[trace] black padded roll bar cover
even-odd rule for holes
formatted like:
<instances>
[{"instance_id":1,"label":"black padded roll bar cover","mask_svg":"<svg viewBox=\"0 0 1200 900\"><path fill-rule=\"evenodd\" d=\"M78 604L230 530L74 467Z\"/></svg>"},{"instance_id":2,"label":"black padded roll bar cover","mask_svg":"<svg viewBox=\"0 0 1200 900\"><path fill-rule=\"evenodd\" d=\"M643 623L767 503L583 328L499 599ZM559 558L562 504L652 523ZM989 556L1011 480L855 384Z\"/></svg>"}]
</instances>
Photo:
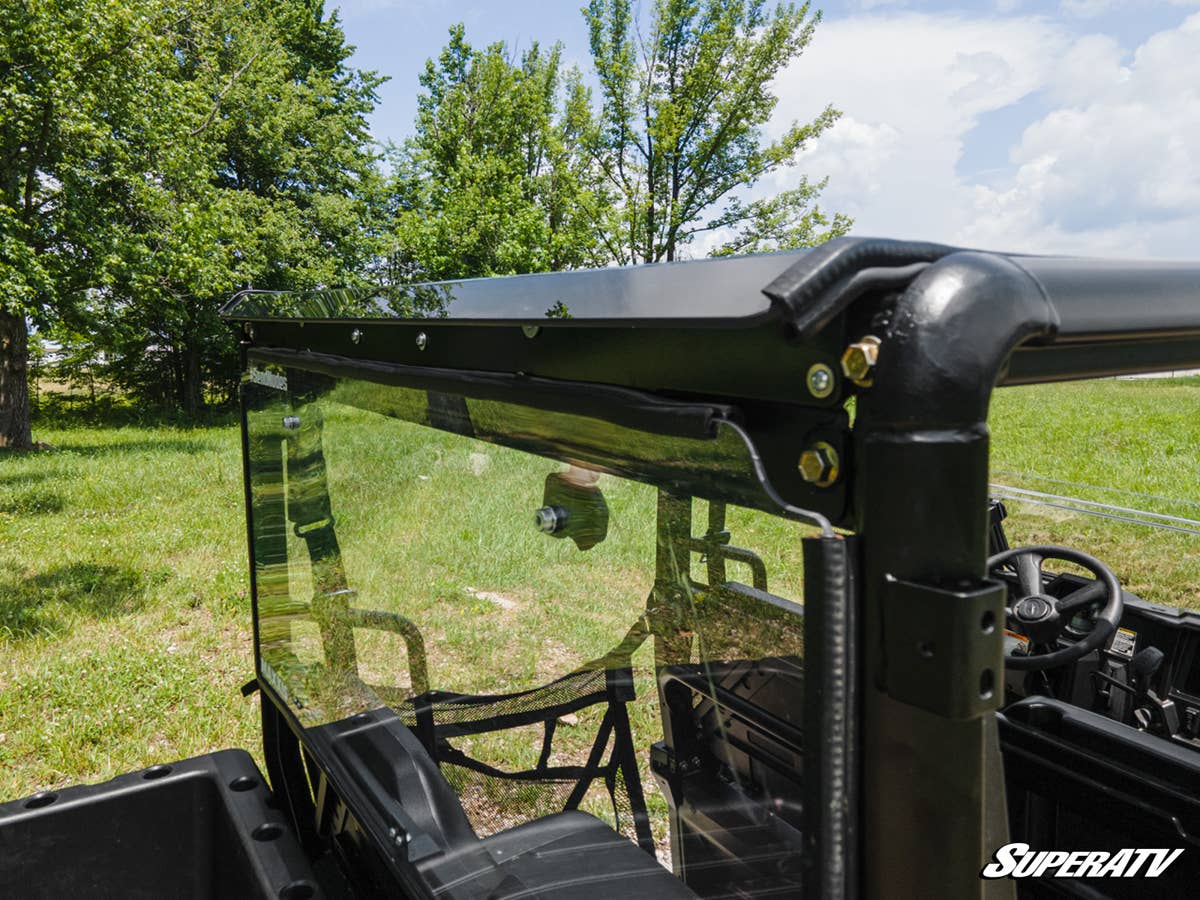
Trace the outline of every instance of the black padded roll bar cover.
<instances>
[{"instance_id":1,"label":"black padded roll bar cover","mask_svg":"<svg viewBox=\"0 0 1200 900\"><path fill-rule=\"evenodd\" d=\"M850 290L854 278L867 269L903 269L919 264L929 264L960 249L934 243L863 237L841 237L820 245L802 257L764 288L763 292L774 302L783 306L798 336L807 338L826 325L856 297L858 292ZM913 269L908 277L917 274Z\"/></svg>"},{"instance_id":2,"label":"black padded roll bar cover","mask_svg":"<svg viewBox=\"0 0 1200 900\"><path fill-rule=\"evenodd\" d=\"M855 679L857 588L856 579L858 542L855 536L823 535L803 539L804 597L805 695L804 807L805 811L805 895L833 900L856 896L856 749L857 689Z\"/></svg>"}]
</instances>

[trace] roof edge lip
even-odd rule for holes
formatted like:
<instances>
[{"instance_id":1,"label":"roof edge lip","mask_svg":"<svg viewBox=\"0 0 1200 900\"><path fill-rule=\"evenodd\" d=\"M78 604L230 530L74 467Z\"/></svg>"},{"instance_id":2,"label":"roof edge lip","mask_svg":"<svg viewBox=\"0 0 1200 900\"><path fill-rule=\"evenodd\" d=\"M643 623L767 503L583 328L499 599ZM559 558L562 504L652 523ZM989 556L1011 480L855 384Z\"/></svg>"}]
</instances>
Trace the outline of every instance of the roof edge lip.
<instances>
[{"instance_id":1,"label":"roof edge lip","mask_svg":"<svg viewBox=\"0 0 1200 900\"><path fill-rule=\"evenodd\" d=\"M248 314L221 315L222 320L230 325L249 324L350 326L363 329L377 328L520 328L531 327L555 329L588 328L604 328L642 330L681 329L706 330L751 329L777 319L775 312L769 309L742 317L698 318L623 318L581 317L568 319L443 317L439 318L325 317L284 317Z\"/></svg>"},{"instance_id":2,"label":"roof edge lip","mask_svg":"<svg viewBox=\"0 0 1200 900\"><path fill-rule=\"evenodd\" d=\"M856 236L838 238L814 248L750 255L632 266L300 292L241 290L220 308L221 318L230 323L275 322L353 323L367 328L375 325L579 328L746 328L779 320L791 337L808 342L866 296L902 293L942 260L966 252L1010 263L1039 285L1061 320L1055 342L1122 340L1138 335L1170 338L1200 330L1200 263L1160 260L1114 260L1063 255L1040 255L967 249L939 243Z\"/></svg>"},{"instance_id":3,"label":"roof edge lip","mask_svg":"<svg viewBox=\"0 0 1200 900\"><path fill-rule=\"evenodd\" d=\"M731 326L777 315L762 288L796 260L815 251L811 247L766 253L629 266L342 288L329 288L297 292L242 289L221 307L220 314L225 321L290 320L425 322L450 321L490 324L566 325L571 323L600 322L639 325L654 323L717 323Z\"/></svg>"}]
</instances>

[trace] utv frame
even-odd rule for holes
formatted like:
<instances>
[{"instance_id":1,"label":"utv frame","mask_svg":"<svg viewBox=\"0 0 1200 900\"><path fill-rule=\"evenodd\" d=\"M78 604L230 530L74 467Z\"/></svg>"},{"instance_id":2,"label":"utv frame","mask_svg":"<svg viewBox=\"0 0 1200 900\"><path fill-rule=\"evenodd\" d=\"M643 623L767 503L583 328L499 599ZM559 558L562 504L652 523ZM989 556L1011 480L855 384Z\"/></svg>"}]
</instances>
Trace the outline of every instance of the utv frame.
<instances>
[{"instance_id":1,"label":"utv frame","mask_svg":"<svg viewBox=\"0 0 1200 900\"><path fill-rule=\"evenodd\" d=\"M554 432L494 428L487 440L569 463L583 462L659 487L656 593L676 589L663 549L680 542L705 555L713 584L723 584L726 561L751 561L724 538L724 502L735 503L815 526L804 544L803 707L791 723L733 693L714 699L797 751L792 806L800 826L770 826L793 843L791 861L756 864L734 834L698 840L689 823L709 796L694 768L695 697L686 673L666 663L670 642L652 621L626 640L655 642L665 739L650 749L628 741L618 664L587 701L606 704L604 741L615 735L609 763L596 754L584 776L623 780L638 810L635 753L646 753L668 796L672 850L680 892L652 879L630 896L1012 897L1030 890L1050 896L1104 897L1112 886L1099 881L1027 884L979 877L998 847L1019 840L1048 850L1071 838L1066 821L1101 817L1133 847L1184 847L1170 892L1200 874L1200 739L1185 724L1200 718L1200 698L1172 691L1179 717L1174 734L1153 735L1055 698L1030 697L1005 706L1004 622L1013 579L988 573L999 514L989 500L989 402L995 387L1200 367L1200 266L1007 255L922 243L848 237L812 249L710 261L294 295L243 291L226 308L244 355L243 446L264 757L272 794L304 856L323 874L296 876L319 891L412 896L607 896L602 866L641 866L598 839L591 894L541 887L534 870L492 883L429 873L448 852L438 783L423 787L432 806L406 805L404 778L437 782L436 768L396 769L389 747L417 757L436 746L434 713L470 697L417 703L398 719L384 709L316 728L304 725L287 686L261 664L263 575L293 531L307 547L324 607L313 609L329 659L341 653L337 628L382 628L405 642L416 694L426 695L425 637L403 618L358 609L342 569L317 426L282 424L286 453L257 446L255 387L277 379L293 387L346 379L426 393L425 425L455 432L463 399L589 419L647 438L643 451ZM703 442L722 438L744 448L747 472L720 484L666 456L672 440ZM1178 637L1180 659L1200 668L1200 616L1151 614ZM259 490L275 466L308 480L306 498L273 508ZM708 529L698 538L687 500L710 500ZM636 820L627 852L654 849L642 821ZM537 722L583 708L568 698ZM1112 887L1115 896L1135 896L1140 884Z\"/></svg>"}]
</instances>

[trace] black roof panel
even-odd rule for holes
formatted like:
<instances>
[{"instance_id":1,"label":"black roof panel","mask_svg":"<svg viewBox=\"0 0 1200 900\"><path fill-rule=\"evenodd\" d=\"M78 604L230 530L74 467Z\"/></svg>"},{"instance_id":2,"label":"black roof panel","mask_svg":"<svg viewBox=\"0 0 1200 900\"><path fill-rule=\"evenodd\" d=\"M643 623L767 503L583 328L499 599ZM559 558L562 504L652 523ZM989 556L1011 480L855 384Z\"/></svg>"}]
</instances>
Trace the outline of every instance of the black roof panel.
<instances>
[{"instance_id":1,"label":"black roof panel","mask_svg":"<svg viewBox=\"0 0 1200 900\"><path fill-rule=\"evenodd\" d=\"M762 289L809 251L799 250L766 254L627 267L433 282L374 289L345 289L292 293L246 291L236 295L223 311L224 317L239 321L278 319L348 320L353 319L427 320L432 319L563 324L601 320L609 323L692 320L731 322L757 319L767 314L772 304Z\"/></svg>"}]
</instances>

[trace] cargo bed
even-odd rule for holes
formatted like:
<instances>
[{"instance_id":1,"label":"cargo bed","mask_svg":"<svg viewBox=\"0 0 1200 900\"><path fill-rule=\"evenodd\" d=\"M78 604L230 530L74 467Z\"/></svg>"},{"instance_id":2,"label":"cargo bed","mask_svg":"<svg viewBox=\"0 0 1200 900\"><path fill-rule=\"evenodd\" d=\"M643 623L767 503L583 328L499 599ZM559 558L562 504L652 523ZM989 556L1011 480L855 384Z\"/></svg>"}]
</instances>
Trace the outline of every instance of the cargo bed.
<instances>
[{"instance_id":1,"label":"cargo bed","mask_svg":"<svg viewBox=\"0 0 1200 900\"><path fill-rule=\"evenodd\" d=\"M285 817L273 807L272 797L252 758L243 750L227 750L123 775L104 783L45 792L0 805L0 896L15 898L117 897L124 898L273 898L295 900L325 897Z\"/></svg>"}]
</instances>

